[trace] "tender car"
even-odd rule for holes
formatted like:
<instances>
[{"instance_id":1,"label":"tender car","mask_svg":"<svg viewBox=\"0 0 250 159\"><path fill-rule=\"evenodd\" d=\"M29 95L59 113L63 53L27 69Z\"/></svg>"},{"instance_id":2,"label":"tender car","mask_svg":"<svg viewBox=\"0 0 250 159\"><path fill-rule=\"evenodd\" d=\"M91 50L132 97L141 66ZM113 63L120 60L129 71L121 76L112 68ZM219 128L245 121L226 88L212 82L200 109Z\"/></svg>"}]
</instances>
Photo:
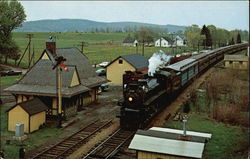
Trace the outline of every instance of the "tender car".
<instances>
[{"instance_id":1,"label":"tender car","mask_svg":"<svg viewBox=\"0 0 250 159\"><path fill-rule=\"evenodd\" d=\"M99 66L104 67L108 65L110 63L108 62L100 62L102 63L98 64Z\"/></svg>"},{"instance_id":2,"label":"tender car","mask_svg":"<svg viewBox=\"0 0 250 159\"><path fill-rule=\"evenodd\" d=\"M5 71L1 71L0 74L2 76L7 76L20 75L22 74L22 71L10 70L3 70Z\"/></svg>"},{"instance_id":3,"label":"tender car","mask_svg":"<svg viewBox=\"0 0 250 159\"><path fill-rule=\"evenodd\" d=\"M105 76L106 74L106 70L104 69L100 69L96 70L97 75L100 76Z\"/></svg>"}]
</instances>

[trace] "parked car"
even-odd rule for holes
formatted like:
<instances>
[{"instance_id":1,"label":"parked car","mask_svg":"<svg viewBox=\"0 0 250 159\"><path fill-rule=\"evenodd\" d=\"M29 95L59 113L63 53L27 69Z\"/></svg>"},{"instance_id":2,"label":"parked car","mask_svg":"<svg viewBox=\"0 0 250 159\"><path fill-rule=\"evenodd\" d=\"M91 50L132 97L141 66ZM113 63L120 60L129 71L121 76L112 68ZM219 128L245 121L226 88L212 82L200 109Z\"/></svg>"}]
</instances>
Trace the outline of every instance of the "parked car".
<instances>
[{"instance_id":1,"label":"parked car","mask_svg":"<svg viewBox=\"0 0 250 159\"><path fill-rule=\"evenodd\" d=\"M98 93L100 93L108 90L109 86L109 84L105 83L103 84L101 84L99 88Z\"/></svg>"},{"instance_id":2,"label":"parked car","mask_svg":"<svg viewBox=\"0 0 250 159\"><path fill-rule=\"evenodd\" d=\"M105 76L106 74L106 70L104 69L100 69L96 70L97 75L100 76Z\"/></svg>"},{"instance_id":3,"label":"parked car","mask_svg":"<svg viewBox=\"0 0 250 159\"><path fill-rule=\"evenodd\" d=\"M2 76L8 76L17 75L21 75L22 73L22 71L10 70L3 70L5 71L1 71L0 74Z\"/></svg>"},{"instance_id":4,"label":"parked car","mask_svg":"<svg viewBox=\"0 0 250 159\"><path fill-rule=\"evenodd\" d=\"M108 65L110 63L108 62L100 62L102 63L98 64L99 66L104 67Z\"/></svg>"}]
</instances>

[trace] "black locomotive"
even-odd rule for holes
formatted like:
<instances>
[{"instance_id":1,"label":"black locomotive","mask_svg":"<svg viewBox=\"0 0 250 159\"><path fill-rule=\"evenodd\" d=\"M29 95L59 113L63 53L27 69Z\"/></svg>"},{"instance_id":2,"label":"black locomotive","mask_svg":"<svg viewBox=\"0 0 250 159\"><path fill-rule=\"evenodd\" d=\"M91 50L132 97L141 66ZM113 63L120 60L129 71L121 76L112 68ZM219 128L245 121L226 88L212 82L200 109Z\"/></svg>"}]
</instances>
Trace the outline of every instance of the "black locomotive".
<instances>
[{"instance_id":1,"label":"black locomotive","mask_svg":"<svg viewBox=\"0 0 250 159\"><path fill-rule=\"evenodd\" d=\"M150 76L146 73L140 72L135 72L127 71L123 76L123 99L118 103L121 107L120 112L120 125L122 129L131 130L135 130L139 128L143 128L147 125L154 115L160 111L174 98L178 95L180 91L188 85L195 77L199 75L219 61L223 59L225 53L234 53L247 48L249 44L244 43L242 44L233 45L220 48L204 53L197 55L167 66L158 70L154 75L155 76Z\"/></svg>"}]
</instances>

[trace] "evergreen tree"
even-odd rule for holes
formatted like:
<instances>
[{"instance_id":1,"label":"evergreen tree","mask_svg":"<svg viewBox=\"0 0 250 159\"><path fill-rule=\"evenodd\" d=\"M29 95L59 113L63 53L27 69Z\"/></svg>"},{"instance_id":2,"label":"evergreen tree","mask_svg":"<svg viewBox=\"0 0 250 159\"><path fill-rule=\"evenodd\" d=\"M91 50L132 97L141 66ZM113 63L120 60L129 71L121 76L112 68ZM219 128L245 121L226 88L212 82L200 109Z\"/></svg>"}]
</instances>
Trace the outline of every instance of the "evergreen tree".
<instances>
[{"instance_id":1,"label":"evergreen tree","mask_svg":"<svg viewBox=\"0 0 250 159\"><path fill-rule=\"evenodd\" d=\"M203 25L202 29L201 30L200 35L205 35L205 39L203 41L203 45L205 49L209 46L210 48L212 45L212 38L210 32L210 30L205 26L207 25Z\"/></svg>"},{"instance_id":2,"label":"evergreen tree","mask_svg":"<svg viewBox=\"0 0 250 159\"><path fill-rule=\"evenodd\" d=\"M239 33L238 32L237 39L237 43L241 43L241 37Z\"/></svg>"},{"instance_id":3,"label":"evergreen tree","mask_svg":"<svg viewBox=\"0 0 250 159\"><path fill-rule=\"evenodd\" d=\"M235 44L234 38L232 38L230 43L228 44L233 45Z\"/></svg>"}]
</instances>

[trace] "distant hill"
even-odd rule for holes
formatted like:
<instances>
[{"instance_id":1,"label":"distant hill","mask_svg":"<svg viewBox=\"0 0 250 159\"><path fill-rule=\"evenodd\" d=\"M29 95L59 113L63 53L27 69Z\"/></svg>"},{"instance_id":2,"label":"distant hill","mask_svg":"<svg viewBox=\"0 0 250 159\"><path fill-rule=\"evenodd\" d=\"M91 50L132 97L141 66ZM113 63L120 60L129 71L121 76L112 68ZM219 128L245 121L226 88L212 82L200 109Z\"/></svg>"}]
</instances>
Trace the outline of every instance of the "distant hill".
<instances>
[{"instance_id":1,"label":"distant hill","mask_svg":"<svg viewBox=\"0 0 250 159\"><path fill-rule=\"evenodd\" d=\"M80 19L59 19L57 20L46 20L28 21L23 23L22 27L15 29L16 32L76 32L74 31L83 32L92 32L90 31L99 32L128 32L133 31L138 28L142 26L152 27L153 29L160 30L163 32L173 32L184 31L186 27L185 26L169 25L161 25L145 23L133 22L113 22L109 23L105 22L100 22L88 20Z\"/></svg>"}]
</instances>

